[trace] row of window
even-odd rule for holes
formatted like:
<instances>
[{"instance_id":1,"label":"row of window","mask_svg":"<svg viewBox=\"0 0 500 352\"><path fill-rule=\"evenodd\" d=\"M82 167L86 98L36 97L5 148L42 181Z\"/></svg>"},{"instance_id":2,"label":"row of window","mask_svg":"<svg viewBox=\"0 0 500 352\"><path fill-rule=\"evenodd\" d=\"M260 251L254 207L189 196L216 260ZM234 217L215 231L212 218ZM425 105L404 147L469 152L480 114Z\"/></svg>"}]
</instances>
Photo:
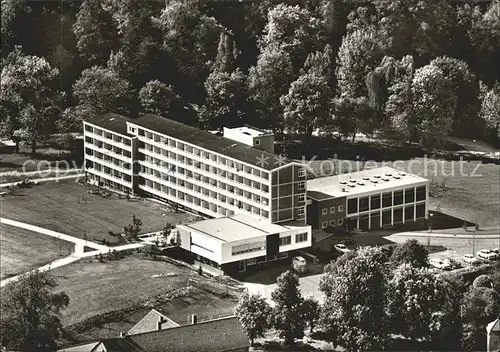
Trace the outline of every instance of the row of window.
<instances>
[{"instance_id":1,"label":"row of window","mask_svg":"<svg viewBox=\"0 0 500 352\"><path fill-rule=\"evenodd\" d=\"M328 210L330 211L330 214L334 214L336 210L336 208L337 207L333 206L328 209L328 208L322 208L322 215L326 215L328 214ZM338 208L338 212L342 212L344 211L344 207L343 205L339 205Z\"/></svg>"},{"instance_id":2,"label":"row of window","mask_svg":"<svg viewBox=\"0 0 500 352\"><path fill-rule=\"evenodd\" d=\"M329 227L342 226L344 222L343 223L343 219L338 219L337 223L336 220L331 220L328 222L329 221L322 222L322 226L321 224L322 229L325 229Z\"/></svg>"},{"instance_id":3,"label":"row of window","mask_svg":"<svg viewBox=\"0 0 500 352\"><path fill-rule=\"evenodd\" d=\"M347 203L348 209L348 214L350 214L376 209L384 208L421 201L426 200L426 187L424 186L415 188L409 188L402 190L391 192L386 192L382 193L382 197L380 194L369 196L349 199Z\"/></svg>"},{"instance_id":4,"label":"row of window","mask_svg":"<svg viewBox=\"0 0 500 352\"><path fill-rule=\"evenodd\" d=\"M138 130L138 135L147 139L152 140L157 143L161 144L192 154L198 158L202 158L233 168L238 172L242 171L252 175L266 179L268 179L269 175L268 173L252 167L211 152L206 151L190 145L162 135L144 130L140 128Z\"/></svg>"},{"instance_id":5,"label":"row of window","mask_svg":"<svg viewBox=\"0 0 500 352\"><path fill-rule=\"evenodd\" d=\"M221 178L224 178L230 181L236 182L261 191L267 193L269 192L269 187L267 184L258 182L234 173L228 172L224 170L183 156L175 153L163 150L159 151L149 150L149 151L160 156L165 157L182 164L187 165L200 170L203 175L211 174L216 175ZM138 156L142 159L155 164L156 165L166 169L175 171L176 166L169 163L148 155L141 154ZM178 172L183 173L188 170L178 166Z\"/></svg>"},{"instance_id":6,"label":"row of window","mask_svg":"<svg viewBox=\"0 0 500 352\"><path fill-rule=\"evenodd\" d=\"M124 138L116 134L113 134L96 127L91 126L87 124L85 126L85 130L88 132L93 133L97 135L113 141L119 143L125 144L126 145L130 147L131 143L130 139L126 138Z\"/></svg>"},{"instance_id":7,"label":"row of window","mask_svg":"<svg viewBox=\"0 0 500 352\"><path fill-rule=\"evenodd\" d=\"M112 146L111 144L96 140L90 137L86 136L84 141L88 144L92 144L94 146L98 148L104 149L115 154L124 156L128 158L132 157L131 156L131 152L115 146ZM91 149L89 148L85 148L89 150Z\"/></svg>"},{"instance_id":8,"label":"row of window","mask_svg":"<svg viewBox=\"0 0 500 352\"><path fill-rule=\"evenodd\" d=\"M129 174L123 173L120 171L115 170L107 166L99 164L100 163L95 162L91 162L89 166L89 168L103 173L115 178L124 180L126 182L131 182L131 177Z\"/></svg>"},{"instance_id":9,"label":"row of window","mask_svg":"<svg viewBox=\"0 0 500 352\"><path fill-rule=\"evenodd\" d=\"M131 168L131 164L123 161L121 160L93 150L86 148L86 154L93 157L103 161L104 162L112 164L125 169L130 170Z\"/></svg>"},{"instance_id":10,"label":"row of window","mask_svg":"<svg viewBox=\"0 0 500 352\"><path fill-rule=\"evenodd\" d=\"M199 198L171 187L146 179L143 177L139 177L139 184L155 190L158 192L165 194L165 198L176 198L206 209L212 212L227 216L234 214L234 211L209 202L207 199L211 198L226 204L248 212L265 218L269 218L269 212L260 208L235 199L223 196L217 193L184 181L178 184L171 182L174 186L182 187L194 192L199 193L201 198Z\"/></svg>"},{"instance_id":11,"label":"row of window","mask_svg":"<svg viewBox=\"0 0 500 352\"><path fill-rule=\"evenodd\" d=\"M229 204L233 205L241 202L233 198L212 190L187 181L187 180L163 173L151 168L141 165L141 173L154 176L154 177L181 187L185 187L213 198L217 198L221 201L231 203ZM257 194L229 185L223 183L219 181L211 180L206 177L197 178L188 170L189 174L185 178L190 179L194 179L200 182L203 182L208 185L209 184L213 187L223 190L240 197L248 199L267 207L268 205L268 199Z\"/></svg>"},{"instance_id":12,"label":"row of window","mask_svg":"<svg viewBox=\"0 0 500 352\"><path fill-rule=\"evenodd\" d=\"M425 217L425 204L416 204L418 205L413 205L383 210L381 215L379 211L362 215L358 218L351 218L347 220L349 227L357 227L364 230L369 228L374 229L379 228L382 226L388 226L405 222L411 222Z\"/></svg>"},{"instance_id":13,"label":"row of window","mask_svg":"<svg viewBox=\"0 0 500 352\"><path fill-rule=\"evenodd\" d=\"M260 242L256 243L246 244L234 246L232 248L232 256L237 255L259 251L265 250L266 248L266 243L264 242Z\"/></svg>"}]
</instances>

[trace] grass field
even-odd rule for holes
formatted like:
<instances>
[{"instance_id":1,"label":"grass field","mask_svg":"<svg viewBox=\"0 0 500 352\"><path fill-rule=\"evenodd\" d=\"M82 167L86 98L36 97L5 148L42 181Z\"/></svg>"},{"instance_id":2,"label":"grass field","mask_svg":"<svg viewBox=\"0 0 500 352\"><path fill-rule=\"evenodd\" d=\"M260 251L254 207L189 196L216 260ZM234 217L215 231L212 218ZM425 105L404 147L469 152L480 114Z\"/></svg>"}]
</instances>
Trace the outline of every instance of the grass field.
<instances>
[{"instance_id":1,"label":"grass field","mask_svg":"<svg viewBox=\"0 0 500 352\"><path fill-rule=\"evenodd\" d=\"M55 231L81 238L86 234L88 240L105 239L111 243L116 242L117 238L109 235L108 231L121 232L124 226L130 224L132 213L142 220L143 224L141 234L161 230L169 222L173 224L186 223L196 218L191 214L169 212L161 206L155 203L143 200L129 201L120 198L115 194L106 199L98 195L87 194L85 187L70 180L65 181L44 183L31 188L17 190L15 195L4 196L1 200L2 217L25 222ZM85 194L87 199L86 203L78 203L78 198Z\"/></svg>"},{"instance_id":2,"label":"grass field","mask_svg":"<svg viewBox=\"0 0 500 352\"><path fill-rule=\"evenodd\" d=\"M60 240L47 236L22 229L2 224L0 228L0 277L2 278L19 274L48 263L63 256L69 255L72 251L74 247L72 243Z\"/></svg>"},{"instance_id":3,"label":"grass field","mask_svg":"<svg viewBox=\"0 0 500 352\"><path fill-rule=\"evenodd\" d=\"M86 261L74 263L67 266L55 269L51 272L57 279L59 284L58 290L65 291L70 298L70 306L62 312L62 321L66 326L82 322L95 316L117 311L133 308L132 311L106 319L97 324L93 322L89 328L79 332L78 340L116 336L122 331L128 330L148 312L152 307L159 309L172 319L180 324L186 324L189 316L195 312L198 316L200 321L211 316L229 315L233 312L238 298L232 295L223 297L208 290L198 288L188 291L184 290L193 280L202 281L206 280L187 268L160 261L154 261L140 258L139 254L135 257L127 257L120 260L101 263L95 260L91 262ZM151 277L158 274L171 275L158 278Z\"/></svg>"},{"instance_id":4,"label":"grass field","mask_svg":"<svg viewBox=\"0 0 500 352\"><path fill-rule=\"evenodd\" d=\"M438 192L435 197L431 197L429 205L431 210L438 210L451 216L472 222L479 222L480 227L493 228L500 228L500 166L492 164L482 164L478 162L462 162L419 158L410 160L402 160L384 163L367 163L365 167L370 168L377 166L391 166L403 171L428 178L433 183L440 186L444 183L445 190ZM331 163L316 161L310 164L317 175L332 175ZM339 164L346 173L350 167L352 171L361 170L361 163L340 160Z\"/></svg>"}]
</instances>

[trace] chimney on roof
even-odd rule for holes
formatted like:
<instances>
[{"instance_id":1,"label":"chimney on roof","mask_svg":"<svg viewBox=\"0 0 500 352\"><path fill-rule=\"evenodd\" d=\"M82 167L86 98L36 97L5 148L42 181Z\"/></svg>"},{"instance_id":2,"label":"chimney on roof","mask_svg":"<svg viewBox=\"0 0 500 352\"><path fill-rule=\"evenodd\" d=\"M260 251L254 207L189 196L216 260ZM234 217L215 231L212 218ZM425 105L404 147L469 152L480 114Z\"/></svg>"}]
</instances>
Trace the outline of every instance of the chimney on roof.
<instances>
[{"instance_id":1,"label":"chimney on roof","mask_svg":"<svg viewBox=\"0 0 500 352\"><path fill-rule=\"evenodd\" d=\"M191 317L191 324L193 325L197 324L197 316L196 314L192 314Z\"/></svg>"},{"instance_id":2,"label":"chimney on roof","mask_svg":"<svg viewBox=\"0 0 500 352\"><path fill-rule=\"evenodd\" d=\"M162 329L162 325L165 321L163 316L159 316L159 318L157 324L157 331L161 331Z\"/></svg>"},{"instance_id":3,"label":"chimney on roof","mask_svg":"<svg viewBox=\"0 0 500 352\"><path fill-rule=\"evenodd\" d=\"M122 338L124 338L126 336L125 332L121 331L120 332L119 337Z\"/></svg>"}]
</instances>

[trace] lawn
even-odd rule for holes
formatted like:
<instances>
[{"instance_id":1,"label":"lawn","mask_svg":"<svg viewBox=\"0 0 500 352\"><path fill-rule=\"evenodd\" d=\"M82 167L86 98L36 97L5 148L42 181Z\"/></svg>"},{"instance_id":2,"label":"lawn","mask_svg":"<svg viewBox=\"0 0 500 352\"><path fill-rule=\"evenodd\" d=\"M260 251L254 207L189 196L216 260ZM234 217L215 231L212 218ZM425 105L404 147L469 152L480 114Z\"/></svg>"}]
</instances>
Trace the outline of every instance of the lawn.
<instances>
[{"instance_id":1,"label":"lawn","mask_svg":"<svg viewBox=\"0 0 500 352\"><path fill-rule=\"evenodd\" d=\"M141 234L161 230L169 222L173 224L186 223L194 220L195 216L185 213L178 213L170 212L164 207L150 201L144 200L127 201L126 199L121 199L114 193L108 200L98 195L87 194L86 187L71 180L66 180L58 182L47 182L31 188L17 190L15 195L8 195L1 198L2 211L1 216L6 218L24 222L84 239L86 233L88 241L105 239L113 244L118 238L109 235L108 231L119 232L123 231L123 227L129 224L133 213L142 220L143 224ZM86 198L86 203L79 202L83 194Z\"/></svg>"},{"instance_id":2,"label":"lawn","mask_svg":"<svg viewBox=\"0 0 500 352\"><path fill-rule=\"evenodd\" d=\"M73 244L65 241L26 230L2 224L0 228L0 277L3 278L26 272L32 269L46 264L63 256L69 255L74 248Z\"/></svg>"},{"instance_id":3,"label":"lawn","mask_svg":"<svg viewBox=\"0 0 500 352\"><path fill-rule=\"evenodd\" d=\"M82 153L83 149L81 140L74 140L71 145L71 149L67 149L67 146L63 146L54 136L52 140L40 144L37 149L36 155L32 156L30 148L23 146L20 147L19 153L15 153L12 148L0 147L0 172L17 171L25 171L25 172L41 170L57 166L63 168L68 166L72 168L81 168L83 163Z\"/></svg>"},{"instance_id":4,"label":"lawn","mask_svg":"<svg viewBox=\"0 0 500 352\"><path fill-rule=\"evenodd\" d=\"M57 278L59 285L58 290L65 291L70 298L70 306L62 312L62 321L65 326L73 325L72 330L79 330L73 337L77 341L107 337L117 337L120 331L127 331L153 307L160 310L179 324L186 324L191 314L196 313L200 321L211 317L231 315L238 300L233 290L229 290L229 296L223 295L215 290L206 289L204 285L209 280L199 276L188 268L160 261L154 261L142 258L140 254L115 261L93 262L83 261L53 270L52 274ZM164 274L164 277L152 278L159 274ZM98 323L94 317L101 315ZM82 329L82 322L87 326ZM195 288L187 289L191 285ZM103 314L108 318L103 318Z\"/></svg>"}]
</instances>

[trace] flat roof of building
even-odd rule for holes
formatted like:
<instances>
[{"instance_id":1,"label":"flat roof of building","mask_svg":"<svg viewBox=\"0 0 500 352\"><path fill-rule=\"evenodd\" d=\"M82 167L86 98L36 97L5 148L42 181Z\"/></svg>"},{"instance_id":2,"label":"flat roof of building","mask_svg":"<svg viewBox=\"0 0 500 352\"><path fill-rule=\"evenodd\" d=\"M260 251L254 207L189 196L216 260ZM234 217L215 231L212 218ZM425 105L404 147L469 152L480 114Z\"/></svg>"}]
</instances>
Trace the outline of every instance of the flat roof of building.
<instances>
[{"instance_id":1,"label":"flat roof of building","mask_svg":"<svg viewBox=\"0 0 500 352\"><path fill-rule=\"evenodd\" d=\"M294 160L286 159L281 163L275 155L249 146L245 144L207 132L191 126L186 125L176 121L155 115L146 114L127 121L137 125L172 137L200 147L209 150L213 151L251 165L268 170L271 170L292 162Z\"/></svg>"},{"instance_id":2,"label":"flat roof of building","mask_svg":"<svg viewBox=\"0 0 500 352\"><path fill-rule=\"evenodd\" d=\"M236 127L232 128L225 128L225 129L238 132L249 136L256 137L266 135L270 135L271 133L266 132L262 130L249 126L245 125L245 126Z\"/></svg>"},{"instance_id":3,"label":"flat roof of building","mask_svg":"<svg viewBox=\"0 0 500 352\"><path fill-rule=\"evenodd\" d=\"M127 131L127 127L126 122L132 121L131 119L119 114L111 113L106 114L98 115L84 121L98 126L106 129L126 136L131 137Z\"/></svg>"},{"instance_id":4,"label":"flat roof of building","mask_svg":"<svg viewBox=\"0 0 500 352\"><path fill-rule=\"evenodd\" d=\"M210 219L184 225L180 225L203 233L225 242L232 242L257 237L266 236L270 234L274 234L288 231L288 228L280 225L269 223L267 220L249 215L240 214L229 217L218 218Z\"/></svg>"},{"instance_id":5,"label":"flat roof of building","mask_svg":"<svg viewBox=\"0 0 500 352\"><path fill-rule=\"evenodd\" d=\"M425 178L388 167L381 167L379 168L371 169L321 178L313 179L307 181L307 192L310 197L317 200L321 200L329 198L344 197L377 191L381 191L385 189L409 186L413 184L420 184L429 181Z\"/></svg>"}]
</instances>

